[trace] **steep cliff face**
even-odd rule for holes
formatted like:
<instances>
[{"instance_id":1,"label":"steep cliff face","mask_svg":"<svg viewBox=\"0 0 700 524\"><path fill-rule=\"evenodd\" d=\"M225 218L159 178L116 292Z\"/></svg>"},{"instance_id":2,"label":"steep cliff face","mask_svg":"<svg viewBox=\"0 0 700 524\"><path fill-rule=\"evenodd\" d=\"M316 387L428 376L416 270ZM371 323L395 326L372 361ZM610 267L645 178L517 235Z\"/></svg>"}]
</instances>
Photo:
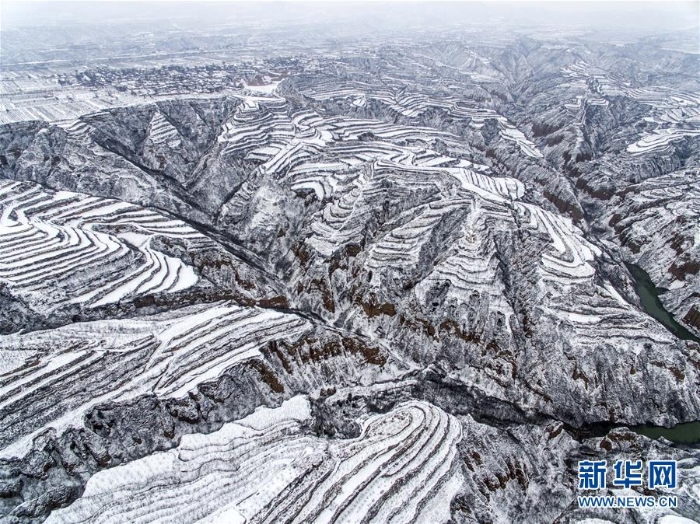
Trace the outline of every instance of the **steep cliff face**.
<instances>
[{"instance_id":1,"label":"steep cliff face","mask_svg":"<svg viewBox=\"0 0 700 524\"><path fill-rule=\"evenodd\" d=\"M661 94L606 77L609 57L600 50L593 66L576 54L525 41L504 49L469 51L454 44L335 62L336 74L299 72L279 83L216 98L178 99L86 115L73 122L9 124L0 128L0 330L0 508L12 522L151 522L157 519L274 522L580 521L607 514L574 510L576 457L665 454L684 459L682 489L689 517L697 510L697 453L616 429L605 437L589 436L600 425L676 424L700 419L700 345L690 337L680 339L643 310L624 261L644 268L660 291L661 304L692 333L700 332L696 110L699 99L664 90ZM656 514L634 510L627 519L652 523ZM646 63L633 65L622 59L637 82ZM377 68L397 73L381 81L370 73ZM641 124L663 119L677 119L663 128Z\"/></svg>"}]
</instances>

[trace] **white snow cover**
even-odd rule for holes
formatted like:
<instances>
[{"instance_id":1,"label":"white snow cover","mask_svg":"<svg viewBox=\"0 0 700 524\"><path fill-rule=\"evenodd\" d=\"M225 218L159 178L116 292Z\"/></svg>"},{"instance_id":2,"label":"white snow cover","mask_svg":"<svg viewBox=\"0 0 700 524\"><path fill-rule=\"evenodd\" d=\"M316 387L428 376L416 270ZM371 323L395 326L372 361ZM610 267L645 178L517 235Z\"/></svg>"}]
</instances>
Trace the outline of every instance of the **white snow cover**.
<instances>
[{"instance_id":1,"label":"white snow cover","mask_svg":"<svg viewBox=\"0 0 700 524\"><path fill-rule=\"evenodd\" d=\"M68 427L82 427L82 416L96 405L109 401L124 401L149 393L162 397L184 397L201 383L214 379L236 363L260 356L259 348L271 340L297 336L308 328L308 323L295 315L251 307L242 307L225 301L213 305L189 307L178 311L177 315L162 315L144 320L110 320L73 324L52 330L0 337L0 363L5 362L12 371L0 381L0 404L10 415L3 420L8 430L16 424L14 442L0 450L1 457L20 456L30 447L33 438L46 428L54 428L59 434ZM17 358L17 351L36 347L56 347L55 351L38 355L35 365L12 364ZM12 414L14 405L32 405L26 420L17 420ZM45 389L53 394L47 398L41 393Z\"/></svg>"},{"instance_id":2,"label":"white snow cover","mask_svg":"<svg viewBox=\"0 0 700 524\"><path fill-rule=\"evenodd\" d=\"M0 188L0 280L6 282L13 291L24 296L39 309L46 309L63 300L98 307L148 293L174 293L194 286L200 280L193 268L181 260L160 252L150 245L156 236L204 241L208 240L182 221L171 219L129 203L64 191L54 192L30 182L19 183L1 180ZM81 282L86 272L90 273L89 280L67 296L50 290L70 282Z\"/></svg>"},{"instance_id":3,"label":"white snow cover","mask_svg":"<svg viewBox=\"0 0 700 524\"><path fill-rule=\"evenodd\" d=\"M278 522L282 517L287 522L326 523L355 523L366 519L375 522L440 524L450 519L450 502L460 488L462 478L456 458L462 428L457 419L429 403L413 401L402 404L385 414L373 415L363 420L361 436L353 439L326 440L313 435L304 427L311 417L308 400L295 396L276 409L262 408L242 420L226 424L213 434L184 435L178 448L97 473L88 482L84 495L71 505L53 512L46 522L51 524L83 522L120 523L173 522Z\"/></svg>"}]
</instances>

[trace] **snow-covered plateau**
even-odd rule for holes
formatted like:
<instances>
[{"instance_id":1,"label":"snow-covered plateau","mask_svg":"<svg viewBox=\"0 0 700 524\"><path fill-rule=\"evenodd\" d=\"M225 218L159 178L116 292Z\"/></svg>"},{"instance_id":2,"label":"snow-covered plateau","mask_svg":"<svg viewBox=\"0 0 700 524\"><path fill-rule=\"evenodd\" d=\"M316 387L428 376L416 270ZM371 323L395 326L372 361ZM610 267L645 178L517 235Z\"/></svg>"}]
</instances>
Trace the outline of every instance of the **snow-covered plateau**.
<instances>
[{"instance_id":1,"label":"snow-covered plateau","mask_svg":"<svg viewBox=\"0 0 700 524\"><path fill-rule=\"evenodd\" d=\"M452 33L325 41L324 33L264 33L254 23L234 35L229 29L194 36L175 27L105 43L103 61L73 61L57 46L40 62L31 43L5 34L0 127L0 521L11 523L609 523L673 524L700 521L700 435L680 442L672 429L656 440L644 435L641 426L697 430L700 410L700 73L697 56L668 49L654 38L617 46L585 35L574 38ZM677 460L676 488L617 487L610 482L600 495L678 497L676 507L594 508L578 504L578 462ZM147 38L157 51L146 59L130 55Z\"/></svg>"}]
</instances>

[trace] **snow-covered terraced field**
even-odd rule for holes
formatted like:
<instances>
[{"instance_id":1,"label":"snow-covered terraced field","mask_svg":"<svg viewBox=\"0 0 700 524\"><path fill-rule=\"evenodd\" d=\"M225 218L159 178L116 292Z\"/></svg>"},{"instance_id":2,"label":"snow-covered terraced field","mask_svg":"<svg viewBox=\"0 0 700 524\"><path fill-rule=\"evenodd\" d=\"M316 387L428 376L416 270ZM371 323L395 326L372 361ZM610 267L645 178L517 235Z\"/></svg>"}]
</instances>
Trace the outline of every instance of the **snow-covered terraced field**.
<instances>
[{"instance_id":1,"label":"snow-covered terraced field","mask_svg":"<svg viewBox=\"0 0 700 524\"><path fill-rule=\"evenodd\" d=\"M253 308L245 308L228 303L220 303L208 306L199 306L142 320L109 320L75 324L52 330L21 335L8 335L0 338L0 356L24 355L21 360L3 359L4 366L0 371L0 445L3 455L21 454L32 438L47 426L61 431L69 427L81 427L83 415L95 405L111 401L127 401L149 393L165 398L182 398L204 382L213 380L236 363L260 356L259 348L271 340L294 338L310 327L306 321L297 316Z\"/></svg>"},{"instance_id":2,"label":"snow-covered terraced field","mask_svg":"<svg viewBox=\"0 0 700 524\"><path fill-rule=\"evenodd\" d=\"M408 272L421 265L428 245L435 242L439 224L458 216L467 217L457 240L415 288L420 298L432 287L450 283L448 295L460 300L475 290L484 300L489 299L489 307L511 317L513 308L503 299L503 284L496 278L497 263L493 241L488 239L495 231L512 229L517 224L546 239L548 247L541 254L538 270L544 284L560 295L561 286L592 285L601 307L599 314L572 311L578 307L564 301L545 312L572 326L581 336L581 344L588 345L587 327L593 324L613 324L626 317L625 328L636 331L640 316L610 285L596 285L595 259L602 251L583 237L583 233L569 219L535 205L519 201L525 193L524 185L516 179L495 176L486 169L423 147L394 143L396 133L425 133L422 129L361 120L326 118L308 110L292 117L297 134L315 128L324 146L319 153L316 144L306 144L298 138L293 141L297 161L292 162L292 155L275 155L274 161L265 163L296 191L307 190L328 202L311 225L312 235L306 243L328 258L339 245L360 242L364 225L387 197L385 187L395 188L390 200L409 201L412 194L435 195L424 203L416 202L383 228L366 248L362 263L372 274L372 282L378 285L386 271L398 270ZM488 111L476 113L461 109L466 116L482 123L488 118L498 118ZM372 140L356 140L366 134L371 134Z\"/></svg>"},{"instance_id":3,"label":"snow-covered terraced field","mask_svg":"<svg viewBox=\"0 0 700 524\"><path fill-rule=\"evenodd\" d=\"M571 220L554 214L535 206L519 203L518 208L529 227L544 233L549 237L551 244L551 250L542 254L542 265L548 279L560 279L565 283L571 283L579 279L587 279L593 277L595 271L591 263L595 257L601 254L600 249L584 239L582 232L572 224Z\"/></svg>"},{"instance_id":4,"label":"snow-covered terraced field","mask_svg":"<svg viewBox=\"0 0 700 524\"><path fill-rule=\"evenodd\" d=\"M166 144L170 147L174 148L179 146L181 143L178 130L169 122L165 118L161 112L155 113L150 125L149 134L150 140L155 144Z\"/></svg>"},{"instance_id":5,"label":"snow-covered terraced field","mask_svg":"<svg viewBox=\"0 0 700 524\"><path fill-rule=\"evenodd\" d=\"M640 140L628 146L627 151L635 155L639 155L654 151L665 149L672 142L683 138L687 136L700 136L700 129L675 127L671 128L662 128L650 133L644 135Z\"/></svg>"},{"instance_id":6,"label":"snow-covered terraced field","mask_svg":"<svg viewBox=\"0 0 700 524\"><path fill-rule=\"evenodd\" d=\"M0 128L0 518L16 524L51 522L354 523L608 522L654 524L682 515L697 519L697 452L633 433L637 425L672 427L669 437L700 418L698 339L700 324L698 153L700 102L695 57L659 48L655 39L614 44L582 34L561 39L550 27L543 36L525 28L513 39L476 26L443 26L439 35L356 39L351 28L337 40L304 24L271 37L252 19L252 34L229 27L206 36L169 27L183 52L168 54L155 26L137 37L154 50L146 65L128 56L54 71L49 63L0 80L0 121L37 117ZM678 512L598 511L576 508L576 460L678 458L682 477ZM70 89L54 101L56 77ZM637 274L643 268L656 289ZM47 92L20 92L33 85Z\"/></svg>"},{"instance_id":7,"label":"snow-covered terraced field","mask_svg":"<svg viewBox=\"0 0 700 524\"><path fill-rule=\"evenodd\" d=\"M506 118L491 109L465 106L462 99L451 97L447 97L440 99L422 94L412 94L405 92L397 95L385 93L373 87L372 91L367 92L368 86L359 86L357 90L350 87L339 89L333 89L329 84L325 88L314 83L313 88L301 91L307 96L320 100L352 98L363 101L353 104L361 107L365 105L367 100L374 100L388 107L390 111L407 118L418 117L427 111L438 109L446 112L451 118L464 120L466 124L478 129L482 127L487 119L495 120L499 127L500 135L505 139L516 143L525 155L535 158L542 158L542 154L532 142ZM396 138L406 136L397 129L395 133L389 134L380 127L376 127L367 130L379 136ZM422 129L428 135L435 135L435 130L430 131ZM350 129L344 131L343 137L347 138Z\"/></svg>"},{"instance_id":8,"label":"snow-covered terraced field","mask_svg":"<svg viewBox=\"0 0 700 524\"><path fill-rule=\"evenodd\" d=\"M398 219L400 226L393 229L370 248L369 267L390 267L394 264L412 266L417 263L423 234L432 232L443 214L457 210L482 209L487 214L501 221L512 222L512 214L509 207L523 195L523 186L516 180L485 175L463 168L425 166L411 162L402 163L388 160L374 160L370 170L359 175L334 165L313 165L306 169L303 164L289 171L290 177L302 172L308 173L302 181L294 180L293 188L312 187L318 196L332 197L332 203L324 209L322 220L312 226L316 234L310 243L325 253L342 237L349 241L356 232L352 224L360 223L389 179L398 181L408 190L418 192L432 192L446 184L445 175L449 173L454 189L460 188L460 193L454 197L440 194L439 201L407 210L406 219ZM516 208L524 224L548 236L552 245L552 250L542 255L543 270L552 278L562 278L568 282L593 277L593 267L588 263L601 253L599 249L583 239L581 232L568 220L534 205L517 202ZM365 162L373 161L372 157L364 157ZM443 158L449 164L450 158Z\"/></svg>"},{"instance_id":9,"label":"snow-covered terraced field","mask_svg":"<svg viewBox=\"0 0 700 524\"><path fill-rule=\"evenodd\" d=\"M626 151L635 156L667 149L670 143L686 137L698 136L700 132L696 125L700 122L700 95L659 85L654 86L632 87L620 75L581 61L563 69L562 73L569 78L591 80L594 87L593 92L579 96L579 117L583 117L584 102L588 104L606 105L610 102L605 97L625 96L648 107L648 114L643 120L647 123L656 124L649 130L644 132L640 139L628 144Z\"/></svg>"},{"instance_id":10,"label":"snow-covered terraced field","mask_svg":"<svg viewBox=\"0 0 700 524\"><path fill-rule=\"evenodd\" d=\"M361 256L364 268L372 273L370 283L381 288L398 274L410 275L435 257L430 270L422 274L414 290L419 302L426 303L432 290L445 288L447 297L457 303L476 293L488 311L502 313L507 320L514 316L513 307L504 297L506 288L499 276L499 265L494 235L519 227L543 239L546 245L534 266L552 305L541 312L563 327L580 348L593 349L599 341L591 337L591 329L606 329L611 339L627 346L629 333L641 333L649 329L649 322L608 283L599 281L596 271L596 259L601 256L601 249L589 241L571 219L521 200L526 190L519 181L456 166L456 160L442 155L439 166L426 165L420 161L429 151L372 141L355 144L335 144L325 150L338 153L334 162L297 164L285 175L295 189L308 189L329 202L310 226L313 234L306 242L324 256L330 257L339 244L361 243L365 225L386 201L412 201L412 195L423 195L378 231ZM459 220L461 224L444 253L434 254L435 245L439 245L442 227L449 227L452 220ZM653 339L666 344L672 340L662 332L653 334ZM597 305L589 307L575 298L579 294ZM355 161L349 161L347 154L354 154Z\"/></svg>"},{"instance_id":11,"label":"snow-covered terraced field","mask_svg":"<svg viewBox=\"0 0 700 524\"><path fill-rule=\"evenodd\" d=\"M405 403L384 414L374 415L363 420L361 435L353 439L328 441L311 434L305 428L312 418L308 401L302 397L294 397L275 409L262 408L246 418L226 425L212 434L184 436L179 447L167 453L160 453L96 475L89 482L82 498L71 506L53 513L47 523L101 522L228 522L349 523L374 522L399 523L443 523L450 519L450 502L459 489L461 476L456 458L462 427L456 418L425 402Z\"/></svg>"},{"instance_id":12,"label":"snow-covered terraced field","mask_svg":"<svg viewBox=\"0 0 700 524\"><path fill-rule=\"evenodd\" d=\"M153 248L150 243L156 236L183 239L204 243L212 242L184 223L128 203L64 191L52 192L32 183L0 180L0 280L6 282L12 290L45 308L56 306L63 302L80 303L93 308L150 293L172 293L186 289L197 283L199 277L192 267Z\"/></svg>"}]
</instances>

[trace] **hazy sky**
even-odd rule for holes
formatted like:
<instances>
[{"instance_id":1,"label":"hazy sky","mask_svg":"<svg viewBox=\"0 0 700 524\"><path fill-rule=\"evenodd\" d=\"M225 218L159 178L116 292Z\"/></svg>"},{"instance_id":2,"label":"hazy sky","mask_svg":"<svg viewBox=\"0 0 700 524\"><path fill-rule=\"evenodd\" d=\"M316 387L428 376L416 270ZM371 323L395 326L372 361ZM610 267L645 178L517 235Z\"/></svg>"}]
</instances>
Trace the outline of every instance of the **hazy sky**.
<instances>
[{"instance_id":1,"label":"hazy sky","mask_svg":"<svg viewBox=\"0 0 700 524\"><path fill-rule=\"evenodd\" d=\"M438 23L442 20L469 24L499 20L545 26L562 25L585 28L593 27L631 29L668 30L698 26L700 18L700 1L614 2L610 1L558 2L360 2L169 2L15 2L3 0L0 4L0 23L3 30L32 25L61 25L94 21L161 20L179 19L184 23L210 24L233 23L254 19L278 23L302 20L306 17L313 21L333 23L351 18L357 21L368 18L386 22L396 27L405 23L412 26L417 22Z\"/></svg>"}]
</instances>

